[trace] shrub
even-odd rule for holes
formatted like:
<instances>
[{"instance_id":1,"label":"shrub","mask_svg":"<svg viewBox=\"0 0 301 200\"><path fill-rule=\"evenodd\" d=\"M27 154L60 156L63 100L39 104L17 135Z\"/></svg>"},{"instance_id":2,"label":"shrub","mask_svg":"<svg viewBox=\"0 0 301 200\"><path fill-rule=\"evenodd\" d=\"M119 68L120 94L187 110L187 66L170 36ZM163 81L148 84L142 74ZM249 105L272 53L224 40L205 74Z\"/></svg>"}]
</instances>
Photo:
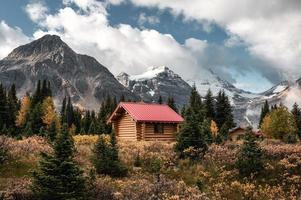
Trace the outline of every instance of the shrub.
<instances>
[{"instance_id":1,"label":"shrub","mask_svg":"<svg viewBox=\"0 0 301 200\"><path fill-rule=\"evenodd\" d=\"M8 142L8 138L5 136L0 136L0 165L4 164L4 163L8 158L8 149L9 151Z\"/></svg>"},{"instance_id":2,"label":"shrub","mask_svg":"<svg viewBox=\"0 0 301 200\"><path fill-rule=\"evenodd\" d=\"M250 127L247 131L244 142L239 152L238 159L236 163L236 167L237 167L241 176L249 176L252 174L254 174L258 173L264 169L262 158L263 158L263 152L259 145L256 142L256 138L252 132L251 128Z\"/></svg>"},{"instance_id":3,"label":"shrub","mask_svg":"<svg viewBox=\"0 0 301 200\"><path fill-rule=\"evenodd\" d=\"M118 148L116 142L116 138L114 132L112 132L111 135L110 142L107 142L105 137L100 135L99 139L94 148L94 154L93 163L97 173L102 174L109 175L113 177L122 177L126 176L128 171L126 166L119 160L118 152Z\"/></svg>"}]
</instances>

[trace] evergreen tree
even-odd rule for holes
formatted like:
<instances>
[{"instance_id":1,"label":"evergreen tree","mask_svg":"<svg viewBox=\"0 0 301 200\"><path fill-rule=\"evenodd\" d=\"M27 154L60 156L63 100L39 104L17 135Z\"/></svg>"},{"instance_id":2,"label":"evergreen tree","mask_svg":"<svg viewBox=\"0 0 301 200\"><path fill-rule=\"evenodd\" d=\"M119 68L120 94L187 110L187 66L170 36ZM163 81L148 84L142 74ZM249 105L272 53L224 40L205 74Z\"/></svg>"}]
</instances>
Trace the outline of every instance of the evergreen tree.
<instances>
[{"instance_id":1,"label":"evergreen tree","mask_svg":"<svg viewBox=\"0 0 301 200\"><path fill-rule=\"evenodd\" d=\"M176 112L178 113L178 109L176 105L173 97L168 97L167 105L171 108Z\"/></svg>"},{"instance_id":2,"label":"evergreen tree","mask_svg":"<svg viewBox=\"0 0 301 200\"><path fill-rule=\"evenodd\" d=\"M82 172L79 167L74 160L74 156L75 148L74 143L72 138L68 132L68 128L66 124L64 124L61 133L57 137L53 145L54 152L51 154L42 153L38 169L33 173L33 177L32 190L37 199L48 200L52 199L56 200L75 199L81 200L82 199L86 199L86 187L85 180L83 176Z\"/></svg>"},{"instance_id":3,"label":"evergreen tree","mask_svg":"<svg viewBox=\"0 0 301 200\"><path fill-rule=\"evenodd\" d=\"M296 122L297 127L298 131L298 135L300 139L301 137L301 110L296 102L293 106L293 108L291 112L293 115Z\"/></svg>"},{"instance_id":4,"label":"evergreen tree","mask_svg":"<svg viewBox=\"0 0 301 200\"><path fill-rule=\"evenodd\" d=\"M229 125L228 127L227 123L224 123L221 128L216 138L215 143L220 144L228 140L229 130Z\"/></svg>"},{"instance_id":5,"label":"evergreen tree","mask_svg":"<svg viewBox=\"0 0 301 200\"><path fill-rule=\"evenodd\" d=\"M244 177L248 177L252 174L256 174L261 172L264 168L263 159L263 152L259 145L256 142L256 138L252 132L252 128L248 128L244 141L244 143L241 148L238 155L238 159L236 162L236 166L239 171L240 175Z\"/></svg>"},{"instance_id":6,"label":"evergreen tree","mask_svg":"<svg viewBox=\"0 0 301 200\"><path fill-rule=\"evenodd\" d=\"M42 111L42 107L41 103L37 103L39 104L36 104L34 108L30 112L30 121L32 126L32 130L34 134L36 134L40 132L41 127L43 127L44 126L42 118L43 113Z\"/></svg>"},{"instance_id":7,"label":"evergreen tree","mask_svg":"<svg viewBox=\"0 0 301 200\"><path fill-rule=\"evenodd\" d=\"M68 127L72 127L71 126L74 122L74 112L73 107L70 96L68 98L68 102L66 108L66 122L68 126Z\"/></svg>"},{"instance_id":8,"label":"evergreen tree","mask_svg":"<svg viewBox=\"0 0 301 200\"><path fill-rule=\"evenodd\" d=\"M90 124L89 128L87 133L91 134L95 134L97 131L96 132L96 127L94 122L93 120Z\"/></svg>"},{"instance_id":9,"label":"evergreen tree","mask_svg":"<svg viewBox=\"0 0 301 200\"><path fill-rule=\"evenodd\" d=\"M54 141L57 135L57 125L55 121L53 121L50 126L48 130L47 131L47 137L51 140L49 141Z\"/></svg>"},{"instance_id":10,"label":"evergreen tree","mask_svg":"<svg viewBox=\"0 0 301 200\"><path fill-rule=\"evenodd\" d=\"M6 123L8 128L12 130L12 132L15 132L16 127L15 125L16 117L18 113L19 105L18 99L16 95L16 89L14 84L13 84L10 89L8 93L7 100L7 123Z\"/></svg>"},{"instance_id":11,"label":"evergreen tree","mask_svg":"<svg viewBox=\"0 0 301 200\"><path fill-rule=\"evenodd\" d=\"M66 114L66 106L67 100L66 95L63 100L60 114L61 116L61 124L67 123Z\"/></svg>"},{"instance_id":12,"label":"evergreen tree","mask_svg":"<svg viewBox=\"0 0 301 200\"><path fill-rule=\"evenodd\" d=\"M190 108L189 107L186 111L186 117L183 128L181 130L178 135L176 144L175 145L175 150L179 153L181 158L188 157L195 159L201 158L204 155L208 148L206 141L205 129L203 125L200 126L200 124L198 120L198 115Z\"/></svg>"},{"instance_id":13,"label":"evergreen tree","mask_svg":"<svg viewBox=\"0 0 301 200\"><path fill-rule=\"evenodd\" d=\"M157 102L159 103L157 104L162 104L163 102L162 96L160 94Z\"/></svg>"},{"instance_id":14,"label":"evergreen tree","mask_svg":"<svg viewBox=\"0 0 301 200\"><path fill-rule=\"evenodd\" d=\"M224 91L219 91L217 98L216 107L216 111L215 122L220 130L223 125L223 124L227 123L229 129L235 126L234 120L232 112L232 108L230 104L230 102Z\"/></svg>"},{"instance_id":15,"label":"evergreen tree","mask_svg":"<svg viewBox=\"0 0 301 200\"><path fill-rule=\"evenodd\" d=\"M185 118L186 106L184 104L181 110L181 116Z\"/></svg>"},{"instance_id":16,"label":"evergreen tree","mask_svg":"<svg viewBox=\"0 0 301 200\"><path fill-rule=\"evenodd\" d=\"M261 113L260 115L259 126L258 125L259 129L261 125L263 120L265 117L270 111L269 105L267 100L266 100L262 108L261 109Z\"/></svg>"},{"instance_id":17,"label":"evergreen tree","mask_svg":"<svg viewBox=\"0 0 301 200\"><path fill-rule=\"evenodd\" d=\"M7 100L6 91L3 87L1 83L0 85L0 130L2 129L5 124L6 126L7 120L6 122L8 114L7 105Z\"/></svg>"},{"instance_id":18,"label":"evergreen tree","mask_svg":"<svg viewBox=\"0 0 301 200\"><path fill-rule=\"evenodd\" d=\"M126 100L125 101L125 96L122 94L120 98L119 102L125 102Z\"/></svg>"},{"instance_id":19,"label":"evergreen tree","mask_svg":"<svg viewBox=\"0 0 301 200\"><path fill-rule=\"evenodd\" d=\"M197 91L197 90L194 84L191 91L189 106L187 109L191 109L191 112L193 112L195 116L198 123L199 123L203 122L204 118L204 113L203 104L201 98L201 97Z\"/></svg>"},{"instance_id":20,"label":"evergreen tree","mask_svg":"<svg viewBox=\"0 0 301 200\"><path fill-rule=\"evenodd\" d=\"M205 109L206 118L212 119L211 120L215 118L215 113L214 102L214 98L213 98L211 90L209 89L207 92L207 93L205 97L204 103Z\"/></svg>"},{"instance_id":21,"label":"evergreen tree","mask_svg":"<svg viewBox=\"0 0 301 200\"><path fill-rule=\"evenodd\" d=\"M33 110L35 106L39 103L41 103L42 99L41 96L42 98L41 87L41 81L39 80L35 91L32 97L31 102L31 110Z\"/></svg>"},{"instance_id":22,"label":"evergreen tree","mask_svg":"<svg viewBox=\"0 0 301 200\"><path fill-rule=\"evenodd\" d=\"M95 146L94 150L94 154L93 163L97 173L102 174L109 175L113 177L122 177L127 175L127 168L123 165L119 159L118 154L118 147L117 147L115 134L113 131L110 138L110 142L108 143L103 135L99 137L99 139Z\"/></svg>"}]
</instances>

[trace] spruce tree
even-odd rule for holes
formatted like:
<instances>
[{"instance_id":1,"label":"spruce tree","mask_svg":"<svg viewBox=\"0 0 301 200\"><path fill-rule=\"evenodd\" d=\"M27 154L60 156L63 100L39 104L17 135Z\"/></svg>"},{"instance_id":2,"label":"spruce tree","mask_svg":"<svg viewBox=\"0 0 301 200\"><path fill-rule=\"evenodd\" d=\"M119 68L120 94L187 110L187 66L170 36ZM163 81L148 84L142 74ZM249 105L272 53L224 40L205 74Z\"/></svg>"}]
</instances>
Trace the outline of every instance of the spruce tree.
<instances>
[{"instance_id":1,"label":"spruce tree","mask_svg":"<svg viewBox=\"0 0 301 200\"><path fill-rule=\"evenodd\" d=\"M168 97L167 105L171 108L176 112L178 113L178 109L176 105L173 97Z\"/></svg>"},{"instance_id":2,"label":"spruce tree","mask_svg":"<svg viewBox=\"0 0 301 200\"><path fill-rule=\"evenodd\" d=\"M199 123L203 122L204 118L204 111L203 104L201 98L201 97L197 91L197 90L194 84L191 91L191 93L189 103L189 107L186 109L191 109L191 112L193 112L195 116L198 123Z\"/></svg>"},{"instance_id":3,"label":"spruce tree","mask_svg":"<svg viewBox=\"0 0 301 200\"><path fill-rule=\"evenodd\" d=\"M224 91L219 91L218 95L217 96L215 120L214 120L220 130L223 125L223 124L227 123L228 128L231 128L235 126L234 119L232 112L232 108L230 104L230 102Z\"/></svg>"},{"instance_id":4,"label":"spruce tree","mask_svg":"<svg viewBox=\"0 0 301 200\"><path fill-rule=\"evenodd\" d=\"M67 123L66 114L66 106L67 100L66 95L63 100L60 114L61 116L61 124Z\"/></svg>"},{"instance_id":5,"label":"spruce tree","mask_svg":"<svg viewBox=\"0 0 301 200\"><path fill-rule=\"evenodd\" d=\"M70 96L68 98L68 102L66 108L66 122L68 126L68 127L72 127L71 126L74 122L74 112L73 107Z\"/></svg>"},{"instance_id":6,"label":"spruce tree","mask_svg":"<svg viewBox=\"0 0 301 200\"><path fill-rule=\"evenodd\" d=\"M55 122L52 122L48 130L47 131L47 137L51 140L49 141L54 141L56 137L57 133L57 129L56 124Z\"/></svg>"},{"instance_id":7,"label":"spruce tree","mask_svg":"<svg viewBox=\"0 0 301 200\"><path fill-rule=\"evenodd\" d=\"M296 122L297 127L298 131L298 133L297 133L299 138L301 138L301 110L296 102L293 106L293 108L291 112L293 115Z\"/></svg>"},{"instance_id":8,"label":"spruce tree","mask_svg":"<svg viewBox=\"0 0 301 200\"><path fill-rule=\"evenodd\" d=\"M207 93L204 100L205 111L206 117L207 118L211 119L211 120L215 118L215 113L214 102L214 98L213 98L211 90L209 89L207 92Z\"/></svg>"},{"instance_id":9,"label":"spruce tree","mask_svg":"<svg viewBox=\"0 0 301 200\"><path fill-rule=\"evenodd\" d=\"M6 126L8 113L7 106L7 99L6 92L1 83L0 85L0 130L2 129L5 124Z\"/></svg>"},{"instance_id":10,"label":"spruce tree","mask_svg":"<svg viewBox=\"0 0 301 200\"><path fill-rule=\"evenodd\" d=\"M256 138L252 132L252 128L248 128L246 135L244 139L244 142L238 154L238 159L236 162L236 166L239 171L240 175L244 177L248 177L252 174L257 174L261 172L264 168L263 159L263 151L260 146L256 143Z\"/></svg>"},{"instance_id":11,"label":"spruce tree","mask_svg":"<svg viewBox=\"0 0 301 200\"><path fill-rule=\"evenodd\" d=\"M114 132L111 132L110 142L107 142L104 136L100 136L94 148L94 152L93 163L97 173L100 174L109 175L113 177L122 177L126 176L128 171L124 164L119 160L118 153L118 148L116 142L116 137Z\"/></svg>"},{"instance_id":12,"label":"spruce tree","mask_svg":"<svg viewBox=\"0 0 301 200\"><path fill-rule=\"evenodd\" d=\"M261 112L260 116L259 123L258 127L260 128L261 125L263 120L265 117L270 111L269 105L267 100L266 100L262 108L261 107Z\"/></svg>"},{"instance_id":13,"label":"spruce tree","mask_svg":"<svg viewBox=\"0 0 301 200\"><path fill-rule=\"evenodd\" d=\"M68 126L64 124L61 132L57 136L53 145L54 152L50 154L42 153L38 168L33 174L33 182L31 188L33 192L37 199L48 200L52 199L56 200L75 199L80 199L78 200L86 199L86 186L84 177L82 172L77 164L74 160L75 146L72 138L68 132Z\"/></svg>"},{"instance_id":14,"label":"spruce tree","mask_svg":"<svg viewBox=\"0 0 301 200\"><path fill-rule=\"evenodd\" d=\"M178 152L181 158L189 157L193 159L198 159L203 157L208 148L206 141L205 130L204 126L199 123L198 119L198 115L190 108L189 107L186 111L186 117L183 128L181 130L178 135L175 146L175 151Z\"/></svg>"}]
</instances>

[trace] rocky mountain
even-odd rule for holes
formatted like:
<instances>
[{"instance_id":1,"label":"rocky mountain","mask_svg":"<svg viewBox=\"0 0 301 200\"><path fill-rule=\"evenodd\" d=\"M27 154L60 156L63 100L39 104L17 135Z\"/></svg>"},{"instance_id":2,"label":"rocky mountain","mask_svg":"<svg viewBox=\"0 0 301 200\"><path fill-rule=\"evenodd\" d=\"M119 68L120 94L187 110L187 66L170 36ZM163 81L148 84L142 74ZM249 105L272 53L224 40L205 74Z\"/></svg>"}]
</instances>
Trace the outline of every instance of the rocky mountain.
<instances>
[{"instance_id":1,"label":"rocky mountain","mask_svg":"<svg viewBox=\"0 0 301 200\"><path fill-rule=\"evenodd\" d=\"M168 97L174 97L176 104L180 107L187 103L190 95L191 87L188 83L183 80L179 75L175 73L166 66L161 66L159 67L151 67L145 72L141 74L137 75L133 75L131 76L125 73L122 73L117 76L117 80L130 90L132 92L140 96L144 101L151 102L157 102L161 94L163 101L167 101Z\"/></svg>"},{"instance_id":2,"label":"rocky mountain","mask_svg":"<svg viewBox=\"0 0 301 200\"><path fill-rule=\"evenodd\" d=\"M259 117L263 103L267 100L272 105L282 103L290 107L295 101L296 92L300 92L297 96L301 102L301 79L300 79L293 83L289 83L288 81L281 82L263 93L257 94L245 91L237 88L230 83L224 80L212 71L204 71L200 79L192 80L185 80L168 68L164 66L160 67L152 67L142 74L136 75L131 75L124 73L122 73L117 76L117 80L131 91L139 96L144 100L151 102L156 102L160 94L165 101L169 96L173 96L179 107L183 106L188 102L191 89L191 85L195 84L201 96L205 96L209 88L215 96L220 90L224 90L228 96L233 107L233 112L235 120L238 125L246 126L251 125L254 127L258 126Z\"/></svg>"},{"instance_id":3,"label":"rocky mountain","mask_svg":"<svg viewBox=\"0 0 301 200\"><path fill-rule=\"evenodd\" d=\"M60 101L65 95L70 95L73 101L77 104L86 108L95 109L99 107L99 102L103 100L108 95L119 97L123 94L126 98L137 99L137 96L130 91L117 81L107 68L100 64L95 58L85 55L78 54L75 52L57 36L53 35L46 35L41 38L30 43L19 47L13 50L7 57L0 61L0 80L6 87L14 83L16 84L18 94L23 95L27 92L33 92L36 84L38 80L46 79L50 81L56 102Z\"/></svg>"}]
</instances>

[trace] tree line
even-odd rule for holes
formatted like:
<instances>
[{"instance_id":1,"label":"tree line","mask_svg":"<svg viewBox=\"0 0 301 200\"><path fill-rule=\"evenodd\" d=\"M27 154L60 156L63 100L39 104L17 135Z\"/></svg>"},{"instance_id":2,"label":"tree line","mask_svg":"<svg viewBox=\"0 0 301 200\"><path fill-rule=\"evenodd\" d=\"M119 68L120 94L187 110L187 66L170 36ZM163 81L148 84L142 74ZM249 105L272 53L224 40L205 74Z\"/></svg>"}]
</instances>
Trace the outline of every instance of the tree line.
<instances>
[{"instance_id":1,"label":"tree line","mask_svg":"<svg viewBox=\"0 0 301 200\"><path fill-rule=\"evenodd\" d=\"M265 136L269 138L279 139L283 141L288 143L292 143L296 142L298 138L301 139L301 110L296 102L291 111L287 107L282 104L278 105L277 104L270 106L267 100L265 102L261 109L261 113L259 123L259 127Z\"/></svg>"}]
</instances>

